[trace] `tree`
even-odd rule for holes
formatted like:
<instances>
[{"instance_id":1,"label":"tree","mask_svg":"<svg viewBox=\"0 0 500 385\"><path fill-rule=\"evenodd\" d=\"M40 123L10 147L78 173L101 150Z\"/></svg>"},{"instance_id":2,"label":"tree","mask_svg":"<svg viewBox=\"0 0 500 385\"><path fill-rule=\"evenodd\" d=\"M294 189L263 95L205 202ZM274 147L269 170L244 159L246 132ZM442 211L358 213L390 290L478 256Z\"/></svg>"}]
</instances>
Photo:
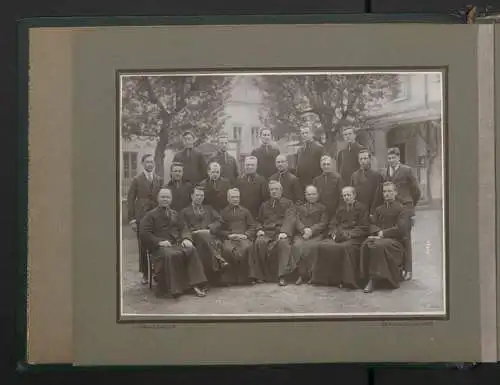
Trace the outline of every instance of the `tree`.
<instances>
[{"instance_id":1,"label":"tree","mask_svg":"<svg viewBox=\"0 0 500 385\"><path fill-rule=\"evenodd\" d=\"M224 111L224 106L230 94L232 77L220 76L136 76L132 75L123 78L122 85L122 102L121 113L122 137L126 139L135 136L143 136L158 139L154 155L155 164L159 174L163 175L164 156L166 148L179 149L181 145L181 133L188 128L192 130L197 137L197 145L203 142L209 137L218 133L222 128L226 118Z\"/></svg>"},{"instance_id":2,"label":"tree","mask_svg":"<svg viewBox=\"0 0 500 385\"><path fill-rule=\"evenodd\" d=\"M351 74L325 75L319 75L261 76L255 82L262 92L266 106L261 117L262 123L273 129L274 136L280 137L298 132L301 126L305 124L317 125L325 135L327 148L332 153L336 153L336 144L343 127L350 126L357 128L366 123L368 110L377 106L399 86L399 79L397 75L385 74Z\"/></svg>"}]
</instances>

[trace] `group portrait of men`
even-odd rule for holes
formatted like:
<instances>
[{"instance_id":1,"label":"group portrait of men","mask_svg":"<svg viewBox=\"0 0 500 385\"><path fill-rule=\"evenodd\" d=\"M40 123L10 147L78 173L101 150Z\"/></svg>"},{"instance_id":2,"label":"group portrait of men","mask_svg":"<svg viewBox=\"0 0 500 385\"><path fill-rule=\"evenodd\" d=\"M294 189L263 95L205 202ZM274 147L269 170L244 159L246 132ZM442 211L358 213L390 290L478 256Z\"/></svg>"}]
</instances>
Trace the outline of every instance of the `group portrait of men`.
<instances>
[{"instance_id":1,"label":"group portrait of men","mask_svg":"<svg viewBox=\"0 0 500 385\"><path fill-rule=\"evenodd\" d=\"M245 158L241 174L235 158L228 153L228 136L220 135L218 151L207 160L194 146L196 137L191 130L183 133L184 148L176 153L170 166L170 180L166 183L155 173L153 155L144 155L141 160L144 171L134 178L128 192L128 220L137 235L139 251L139 270L142 274L142 284L148 284L148 265L150 261L156 296L177 298L188 291L205 298L210 287L273 282L285 287L288 283L333 286L348 289L363 289L366 294L380 288L397 289L402 281L412 279L411 231L416 205L420 198L418 183L410 167L401 163L399 149L390 147L387 154L387 167L381 172L372 171L372 153L357 142L354 128L345 128L342 133L347 144L336 156L337 171L333 170L333 159L314 138L311 129L304 126L301 130L302 143L296 154L294 171L290 170L288 159L272 142L271 130L263 129L260 133L261 145Z\"/></svg>"}]
</instances>

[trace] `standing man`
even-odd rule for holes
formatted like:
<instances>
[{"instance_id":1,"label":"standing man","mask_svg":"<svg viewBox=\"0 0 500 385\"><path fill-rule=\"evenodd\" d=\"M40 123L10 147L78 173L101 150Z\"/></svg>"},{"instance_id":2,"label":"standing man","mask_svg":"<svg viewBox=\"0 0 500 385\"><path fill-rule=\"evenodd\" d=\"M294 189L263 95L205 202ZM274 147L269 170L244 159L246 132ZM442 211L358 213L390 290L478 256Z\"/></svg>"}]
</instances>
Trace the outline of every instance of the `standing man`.
<instances>
[{"instance_id":1,"label":"standing man","mask_svg":"<svg viewBox=\"0 0 500 385\"><path fill-rule=\"evenodd\" d=\"M179 212L190 204L190 195L192 191L193 186L188 182L184 181L183 175L184 169L184 164L175 162L171 164L170 171L170 180L166 186L172 191L172 197L171 208Z\"/></svg>"},{"instance_id":2,"label":"standing man","mask_svg":"<svg viewBox=\"0 0 500 385\"><path fill-rule=\"evenodd\" d=\"M256 157L258 161L257 173L262 176L267 180L275 173L277 172L275 161L276 158L280 153L279 149L271 145L271 130L267 129L262 129L260 135L261 142L261 146L255 149L251 153L251 155Z\"/></svg>"},{"instance_id":3,"label":"standing man","mask_svg":"<svg viewBox=\"0 0 500 385\"><path fill-rule=\"evenodd\" d=\"M303 142L303 144L299 149L296 156L296 174L299 179L301 186L302 194L304 193L306 186L311 185L314 178L322 173L320 162L321 157L325 154L324 147L313 139L313 133L309 127L302 127L300 131Z\"/></svg>"},{"instance_id":4,"label":"standing man","mask_svg":"<svg viewBox=\"0 0 500 385\"><path fill-rule=\"evenodd\" d=\"M267 200L269 195L267 182L265 178L257 173L258 161L255 156L249 156L245 158L244 165L244 175L238 178L234 186L239 189L241 195L240 198L240 205L249 210L253 218L256 219L259 213L260 208L263 202Z\"/></svg>"},{"instance_id":5,"label":"standing man","mask_svg":"<svg viewBox=\"0 0 500 385\"><path fill-rule=\"evenodd\" d=\"M221 211L222 225L220 235L223 240L223 258L229 265L222 271L221 280L224 284L239 284L250 283L250 257L255 236L255 230L256 224L249 211L240 205L240 192L236 187L228 191L227 195L228 205Z\"/></svg>"},{"instance_id":6,"label":"standing man","mask_svg":"<svg viewBox=\"0 0 500 385\"><path fill-rule=\"evenodd\" d=\"M323 204L319 203L319 195L316 187L312 185L308 185L305 191L305 198L306 200L304 204L296 207L295 229L298 234L293 238L292 257L297 264L299 277L295 284L299 285L310 281L312 265L316 257L317 249L319 242L323 239L328 223L328 217L326 208Z\"/></svg>"},{"instance_id":7,"label":"standing man","mask_svg":"<svg viewBox=\"0 0 500 385\"><path fill-rule=\"evenodd\" d=\"M350 127L343 128L343 135L344 139L347 144L345 148L339 151L337 158L337 170L340 175L343 182L344 186L350 185L352 175L354 171L358 170L360 166L358 156L359 151L364 147L359 144L355 141L356 137L355 135L354 128Z\"/></svg>"},{"instance_id":8,"label":"standing man","mask_svg":"<svg viewBox=\"0 0 500 385\"><path fill-rule=\"evenodd\" d=\"M400 152L398 148L390 148L388 151L388 165L383 174L384 181L392 181L396 187L397 194L397 198L402 204L408 212L408 236L405 241L405 247L406 249L404 265L404 279L409 281L412 277L412 258L411 235L411 229L413 226L413 218L415 214L415 207L420 199L421 194L417 180L410 166L405 165L400 162Z\"/></svg>"},{"instance_id":9,"label":"standing man","mask_svg":"<svg viewBox=\"0 0 500 385\"><path fill-rule=\"evenodd\" d=\"M351 185L343 188L342 193L343 203L329 222L328 238L323 241L319 244L315 261L313 262L312 273L312 283L320 285L331 285L353 289L359 288L359 262L361 245L368 234L369 226L368 212L363 204L356 200L355 190Z\"/></svg>"},{"instance_id":10,"label":"standing man","mask_svg":"<svg viewBox=\"0 0 500 385\"><path fill-rule=\"evenodd\" d=\"M192 236L193 241L203 264L205 273L209 284L216 284L219 277L219 272L228 265L221 255L221 248L216 236L221 226L221 217L213 208L207 205L203 205L204 197L204 190L198 186L194 188L191 197L192 204L187 206L180 212L181 216Z\"/></svg>"},{"instance_id":11,"label":"standing man","mask_svg":"<svg viewBox=\"0 0 500 385\"><path fill-rule=\"evenodd\" d=\"M298 178L293 174L289 171L289 167L288 160L286 156L281 154L276 157L276 167L278 172L274 174L270 177L270 181L272 180L277 181L281 184L282 188L282 196L290 200L295 204L301 204L303 201L303 194L301 186Z\"/></svg>"},{"instance_id":12,"label":"standing man","mask_svg":"<svg viewBox=\"0 0 500 385\"><path fill-rule=\"evenodd\" d=\"M323 173L313 179L313 184L317 189L319 193L319 200L327 209L329 217L330 218L335 215L338 205L341 200L341 196L343 184L340 178L332 169L332 158L328 155L323 155L320 161L320 165Z\"/></svg>"},{"instance_id":13,"label":"standing man","mask_svg":"<svg viewBox=\"0 0 500 385\"><path fill-rule=\"evenodd\" d=\"M206 291L200 287L206 284L206 278L201 261L191 239L191 235L180 217L178 212L170 208L172 197L171 191L167 188L162 188L158 195L159 205L145 215L140 224L140 235L141 239L153 253L154 259L154 274L157 284L155 290L158 297L168 296L177 298L189 289L193 290L197 297L206 297Z\"/></svg>"},{"instance_id":14,"label":"standing man","mask_svg":"<svg viewBox=\"0 0 500 385\"><path fill-rule=\"evenodd\" d=\"M292 239L295 216L294 206L292 201L282 196L282 187L280 183L274 180L270 180L269 185L270 199L262 204L258 218L257 230L254 251L251 257L251 277L255 281L276 282L284 279L295 270L296 266L291 256L291 237Z\"/></svg>"},{"instance_id":15,"label":"standing man","mask_svg":"<svg viewBox=\"0 0 500 385\"><path fill-rule=\"evenodd\" d=\"M374 218L374 227L371 232L371 236L363 243L361 250L361 274L367 283L364 289L364 293L370 293L380 284L384 284L392 288L398 288L403 277L401 269L405 251L404 242L407 235L407 216L408 212L401 203L396 200L397 191L393 182L385 182L383 185L383 191L384 203L380 206L376 208Z\"/></svg>"},{"instance_id":16,"label":"standing man","mask_svg":"<svg viewBox=\"0 0 500 385\"><path fill-rule=\"evenodd\" d=\"M146 213L156 207L158 203L157 200L158 193L163 184L163 179L155 174L154 169L154 159L152 154L142 155L141 162L144 171L134 178L129 189L127 198L128 218L129 222L137 236L139 255L139 271L143 274L142 284L148 284L147 274L148 270L146 248L141 241L139 234L139 224Z\"/></svg>"},{"instance_id":17,"label":"standing man","mask_svg":"<svg viewBox=\"0 0 500 385\"><path fill-rule=\"evenodd\" d=\"M227 152L229 141L227 134L222 133L219 137L218 143L219 147L218 151L209 159L209 163L212 162L216 162L220 164L221 168L221 176L227 179L233 185L239 175L237 161L232 155Z\"/></svg>"},{"instance_id":18,"label":"standing man","mask_svg":"<svg viewBox=\"0 0 500 385\"><path fill-rule=\"evenodd\" d=\"M187 130L182 133L184 149L174 155L173 162L183 163L184 167L184 180L194 185L197 184L205 178L206 172L206 166L203 154L194 148L195 136L192 131Z\"/></svg>"},{"instance_id":19,"label":"standing man","mask_svg":"<svg viewBox=\"0 0 500 385\"><path fill-rule=\"evenodd\" d=\"M371 167L372 155L366 148L359 151L358 156L360 168L352 174L350 185L354 187L356 191L356 196L357 200L365 205L369 213L372 214L376 207L383 203L382 190L383 176L372 170Z\"/></svg>"},{"instance_id":20,"label":"standing man","mask_svg":"<svg viewBox=\"0 0 500 385\"><path fill-rule=\"evenodd\" d=\"M204 204L209 205L217 211L220 212L227 204L227 192L231 187L230 182L221 176L221 166L216 162L211 162L208 167L208 178L202 181L199 185L203 188L205 197L204 200Z\"/></svg>"}]
</instances>

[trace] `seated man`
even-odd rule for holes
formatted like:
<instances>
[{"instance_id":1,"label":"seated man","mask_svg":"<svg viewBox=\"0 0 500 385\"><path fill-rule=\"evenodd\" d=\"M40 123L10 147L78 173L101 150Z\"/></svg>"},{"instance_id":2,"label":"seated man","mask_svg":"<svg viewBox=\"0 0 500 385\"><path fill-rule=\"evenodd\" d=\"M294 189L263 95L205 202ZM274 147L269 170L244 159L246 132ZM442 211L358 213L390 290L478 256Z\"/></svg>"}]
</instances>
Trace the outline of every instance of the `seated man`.
<instances>
[{"instance_id":1,"label":"seated man","mask_svg":"<svg viewBox=\"0 0 500 385\"><path fill-rule=\"evenodd\" d=\"M325 230L328 223L327 209L324 205L318 202L319 196L317 188L311 184L305 188L305 198L306 202L296 207L295 226L295 230L300 234L293 237L292 256L297 266L299 276L296 282L297 285L310 281L312 262L314 261L318 243L323 239ZM284 285L284 280L280 280L280 284Z\"/></svg>"},{"instance_id":2,"label":"seated man","mask_svg":"<svg viewBox=\"0 0 500 385\"><path fill-rule=\"evenodd\" d=\"M182 210L180 214L187 227L191 234L200 258L203 264L206 275L210 284L216 283L220 270L229 264L222 258L220 250L221 246L216 237L221 225L221 219L219 214L211 206L203 205L204 197L204 191L202 187L196 186L191 195L191 200L192 204Z\"/></svg>"},{"instance_id":3,"label":"seated man","mask_svg":"<svg viewBox=\"0 0 500 385\"><path fill-rule=\"evenodd\" d=\"M369 224L369 215L365 205L356 200L355 190L352 186L347 186L342 189L343 204L338 208L336 213L330 221L329 225L328 238L321 242L318 247L316 258L313 264L313 269L311 283L319 285L332 285L354 289L359 287L359 258L361 245L367 235Z\"/></svg>"},{"instance_id":4,"label":"seated man","mask_svg":"<svg viewBox=\"0 0 500 385\"><path fill-rule=\"evenodd\" d=\"M173 193L167 188L162 188L158 195L158 207L148 212L140 223L140 237L152 251L154 258L154 277L157 283L155 288L157 297L169 295L174 298L178 297L191 287L197 296L202 297L206 296L206 291L199 288L207 282L201 262L190 238L189 232L176 211L170 208Z\"/></svg>"},{"instance_id":5,"label":"seated man","mask_svg":"<svg viewBox=\"0 0 500 385\"><path fill-rule=\"evenodd\" d=\"M249 273L249 259L255 233L255 222L248 209L240 206L240 193L238 189L234 188L229 190L227 194L228 204L221 212L222 225L219 233L223 241L223 251L222 255L229 265L222 271L221 278L222 283L226 284L241 284L250 282Z\"/></svg>"},{"instance_id":6,"label":"seated man","mask_svg":"<svg viewBox=\"0 0 500 385\"><path fill-rule=\"evenodd\" d=\"M291 200L282 197L282 186L279 181L271 180L269 183L269 189L271 198L262 204L258 219L257 230L257 236L255 243L254 252L251 257L251 278L256 282L262 281L271 282L275 282L283 279L295 270L296 266L291 257L291 246L290 241L292 234L295 219L294 206Z\"/></svg>"},{"instance_id":7,"label":"seated man","mask_svg":"<svg viewBox=\"0 0 500 385\"><path fill-rule=\"evenodd\" d=\"M384 285L393 288L398 288L401 282L404 278L404 272L403 268L405 248L404 241L407 236L408 226L408 212L402 203L396 200L397 190L394 182L384 182L383 189L384 204L376 208L374 218L374 225L370 232L375 235L370 236L363 244L361 250L361 274L368 282L365 287L364 291L368 293L372 292L377 285Z\"/></svg>"}]
</instances>

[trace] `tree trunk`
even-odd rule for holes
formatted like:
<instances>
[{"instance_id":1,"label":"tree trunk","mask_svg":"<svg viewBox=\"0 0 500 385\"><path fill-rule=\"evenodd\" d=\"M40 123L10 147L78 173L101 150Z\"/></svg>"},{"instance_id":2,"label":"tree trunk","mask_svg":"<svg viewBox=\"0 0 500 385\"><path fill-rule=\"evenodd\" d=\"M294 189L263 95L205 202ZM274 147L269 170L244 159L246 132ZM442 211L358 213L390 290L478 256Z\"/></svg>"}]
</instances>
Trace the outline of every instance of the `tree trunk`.
<instances>
[{"instance_id":1,"label":"tree trunk","mask_svg":"<svg viewBox=\"0 0 500 385\"><path fill-rule=\"evenodd\" d=\"M154 157L155 166L157 174L163 178L165 177L164 163L165 153L168 143L168 129L166 128L164 123L159 135L159 139L156 146L155 150Z\"/></svg>"}]
</instances>

